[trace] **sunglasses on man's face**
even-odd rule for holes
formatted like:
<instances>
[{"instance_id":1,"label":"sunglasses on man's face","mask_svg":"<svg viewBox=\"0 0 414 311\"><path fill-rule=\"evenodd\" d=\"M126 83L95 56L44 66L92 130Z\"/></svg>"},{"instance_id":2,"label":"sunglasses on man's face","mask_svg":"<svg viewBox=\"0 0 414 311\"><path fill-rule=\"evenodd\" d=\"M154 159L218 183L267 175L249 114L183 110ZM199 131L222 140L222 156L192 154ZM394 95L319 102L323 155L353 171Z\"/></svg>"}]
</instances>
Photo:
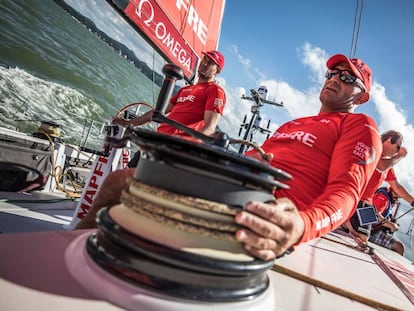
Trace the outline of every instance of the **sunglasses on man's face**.
<instances>
[{"instance_id":1,"label":"sunglasses on man's face","mask_svg":"<svg viewBox=\"0 0 414 311\"><path fill-rule=\"evenodd\" d=\"M366 90L364 85L362 81L354 75L347 70L342 70L336 69L330 70L332 69L328 69L325 75L326 79L331 79L334 75L339 74L339 76L340 80L346 83L351 84L356 84L365 92Z\"/></svg>"},{"instance_id":2,"label":"sunglasses on man's face","mask_svg":"<svg viewBox=\"0 0 414 311\"><path fill-rule=\"evenodd\" d=\"M397 136L392 136L390 139L391 144L396 145L397 145L397 152L399 152L401 148L401 144L398 144L399 137Z\"/></svg>"}]
</instances>

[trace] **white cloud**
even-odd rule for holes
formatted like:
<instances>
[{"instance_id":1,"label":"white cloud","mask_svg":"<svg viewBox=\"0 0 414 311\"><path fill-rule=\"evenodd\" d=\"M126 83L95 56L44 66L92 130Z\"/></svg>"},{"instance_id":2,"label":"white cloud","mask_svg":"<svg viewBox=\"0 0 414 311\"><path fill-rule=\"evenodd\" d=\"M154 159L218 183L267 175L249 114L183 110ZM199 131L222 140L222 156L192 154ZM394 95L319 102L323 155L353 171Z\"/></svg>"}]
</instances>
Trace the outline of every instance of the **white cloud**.
<instances>
[{"instance_id":1,"label":"white cloud","mask_svg":"<svg viewBox=\"0 0 414 311\"><path fill-rule=\"evenodd\" d=\"M251 60L241 55L236 46L233 46L234 52L251 79L258 82L257 85L266 85L269 91L268 99L284 102L284 113L274 112L272 110L262 108L262 117L272 120L271 130L287 120L308 115L317 114L320 108L319 93L325 78L326 62L329 56L325 51L317 47L312 47L308 42L296 52L309 74L310 86L305 90L300 90L282 80L263 79L264 75L260 70L255 68ZM374 81L371 92L371 99L378 115L373 116L377 121L380 132L392 129L400 131L404 136L404 146L414 146L414 129L412 124L408 123L403 110L386 96L385 88ZM227 93L227 103L224 116L220 122L220 127L232 137L237 137L239 128L245 114L250 118L250 112L251 102L239 99L244 94L249 95L244 88L225 85L225 80L221 79L221 83ZM414 162L414 153L408 153L407 157L396 165L395 170L400 181L410 193L414 194L414 173L410 168ZM260 144L265 137L260 137L254 140Z\"/></svg>"},{"instance_id":2,"label":"white cloud","mask_svg":"<svg viewBox=\"0 0 414 311\"><path fill-rule=\"evenodd\" d=\"M233 138L237 138L239 129L245 115L250 114L250 110L251 102L241 99L242 95L248 95L245 89L241 87L237 87L233 88L227 85L226 84L224 79L218 77L217 79L220 85L224 88L226 95L227 103L223 114L223 118L221 118L219 125L222 131L226 132L229 136Z\"/></svg>"},{"instance_id":3,"label":"white cloud","mask_svg":"<svg viewBox=\"0 0 414 311\"><path fill-rule=\"evenodd\" d=\"M241 55L236 45L232 45L232 51L236 56L243 68L243 72L247 75L247 77L255 81L259 79L265 79L266 75L260 70L258 68L253 66L251 60Z\"/></svg>"},{"instance_id":4,"label":"white cloud","mask_svg":"<svg viewBox=\"0 0 414 311\"><path fill-rule=\"evenodd\" d=\"M297 54L301 61L310 71L310 75L308 75L309 79L313 82L322 85L325 79L324 75L326 71L326 62L329 56L325 51L320 48L316 47L312 47L309 43L305 43L303 47L297 50Z\"/></svg>"}]
</instances>

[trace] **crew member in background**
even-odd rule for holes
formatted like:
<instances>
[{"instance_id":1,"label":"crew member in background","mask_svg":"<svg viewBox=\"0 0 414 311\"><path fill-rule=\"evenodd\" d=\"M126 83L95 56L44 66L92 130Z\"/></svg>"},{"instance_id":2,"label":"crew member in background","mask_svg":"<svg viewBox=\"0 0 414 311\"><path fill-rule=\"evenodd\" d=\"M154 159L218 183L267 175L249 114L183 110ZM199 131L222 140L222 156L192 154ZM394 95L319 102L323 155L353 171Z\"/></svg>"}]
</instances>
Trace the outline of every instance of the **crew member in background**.
<instances>
[{"instance_id":1,"label":"crew member in background","mask_svg":"<svg viewBox=\"0 0 414 311\"><path fill-rule=\"evenodd\" d=\"M224 66L224 57L219 51L209 51L203 53L204 56L198 68L198 79L197 84L183 87L172 97L165 111L170 119L174 120L202 133L209 136L215 133L216 127L223 112L226 102L226 97L223 88L218 85L215 80L216 75L220 73ZM128 165L129 169L115 171L109 174L99 189L97 194L86 216L77 224L76 229L94 228L96 225L95 220L96 214L102 207L111 206L119 203L121 191L126 187L126 178L134 175L135 170L139 157L138 151ZM113 120L113 124L117 124L125 126L138 126L151 121L152 115L152 110L136 118L129 120L122 119L120 118ZM166 134L184 136L188 136L186 133L166 123L161 123L156 131Z\"/></svg>"},{"instance_id":2,"label":"crew member in background","mask_svg":"<svg viewBox=\"0 0 414 311\"><path fill-rule=\"evenodd\" d=\"M383 147L381 156L377 166L358 204L357 208L373 205L372 199L376 190L382 185L384 181L388 183L396 193L410 204L414 206L414 197L406 190L404 186L399 183L396 177L393 167L403 158L407 155L407 151L405 147L402 146L403 141L403 137L400 132L393 130L385 131L381 136L382 144ZM361 226L356 213L350 218L350 220L344 223L345 231L350 231L352 235L364 242L368 240L372 225L367 225Z\"/></svg>"}]
</instances>

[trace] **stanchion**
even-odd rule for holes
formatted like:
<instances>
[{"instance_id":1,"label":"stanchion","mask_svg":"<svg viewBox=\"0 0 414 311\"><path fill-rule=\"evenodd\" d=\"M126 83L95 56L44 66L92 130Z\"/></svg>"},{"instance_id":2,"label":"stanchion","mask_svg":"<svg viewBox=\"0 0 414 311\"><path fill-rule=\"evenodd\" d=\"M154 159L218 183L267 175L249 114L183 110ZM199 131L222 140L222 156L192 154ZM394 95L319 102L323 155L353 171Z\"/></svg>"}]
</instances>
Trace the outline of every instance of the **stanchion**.
<instances>
[{"instance_id":1,"label":"stanchion","mask_svg":"<svg viewBox=\"0 0 414 311\"><path fill-rule=\"evenodd\" d=\"M93 164L85 186L82 192L82 194L74 212L72 220L70 224L63 226L67 230L73 230L81 219L85 217L92 204L99 187L111 171L125 168L127 163L126 159L129 159L129 150L122 148L114 148L104 143L101 150L107 150L109 154L101 153L97 156ZM112 130L113 138L121 138L126 130L122 127L117 125L112 125Z\"/></svg>"}]
</instances>

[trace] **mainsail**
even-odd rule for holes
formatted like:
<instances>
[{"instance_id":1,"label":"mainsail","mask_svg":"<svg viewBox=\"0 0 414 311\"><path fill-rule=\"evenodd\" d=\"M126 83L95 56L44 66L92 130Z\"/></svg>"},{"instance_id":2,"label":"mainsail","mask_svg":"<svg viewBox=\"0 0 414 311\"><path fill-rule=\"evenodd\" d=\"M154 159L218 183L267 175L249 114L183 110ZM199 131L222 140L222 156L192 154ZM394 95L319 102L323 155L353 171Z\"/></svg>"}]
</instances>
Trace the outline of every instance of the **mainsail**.
<instances>
[{"instance_id":1,"label":"mainsail","mask_svg":"<svg viewBox=\"0 0 414 311\"><path fill-rule=\"evenodd\" d=\"M139 32L144 35L148 42L155 48L169 61L179 66L183 69L186 80L192 81L194 79L199 60L202 52L217 49L225 3L225 0L205 1L193 1L185 0L167 1L145 0L113 0L113 2L118 9L122 11Z\"/></svg>"}]
</instances>

